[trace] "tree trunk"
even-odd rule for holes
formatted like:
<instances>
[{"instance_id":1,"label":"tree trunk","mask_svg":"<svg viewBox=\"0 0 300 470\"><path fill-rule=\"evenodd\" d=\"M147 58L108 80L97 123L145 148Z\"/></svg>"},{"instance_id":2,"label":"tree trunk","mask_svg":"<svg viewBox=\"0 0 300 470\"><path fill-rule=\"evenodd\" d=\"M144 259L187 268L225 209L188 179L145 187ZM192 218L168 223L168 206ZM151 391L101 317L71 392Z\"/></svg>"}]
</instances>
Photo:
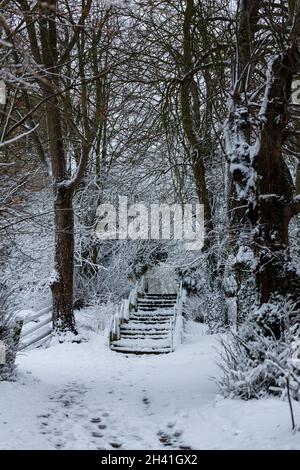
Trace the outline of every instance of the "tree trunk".
<instances>
[{"instance_id":1,"label":"tree trunk","mask_svg":"<svg viewBox=\"0 0 300 470\"><path fill-rule=\"evenodd\" d=\"M247 272L249 268L245 262L241 262L237 263L236 256L240 248L244 245L246 240L242 240L241 233L245 239L245 233L249 233L249 222L247 219L247 209L248 203L247 198L241 198L237 190L243 185L243 180L244 176L238 166L232 171L229 170L227 202L229 238L228 236L227 248L229 255L225 263L224 276L224 289L226 301L228 308L228 318L234 320L239 323L241 315L239 297L241 284L242 274ZM237 55L232 72L234 89L233 96L237 109L240 107L242 111L237 113L240 126L236 126L236 140L240 145L240 150L244 144L245 152L243 148L238 157L238 161L230 162L235 163L242 161L245 166L249 165L250 159L247 153L247 144L249 147L251 140L251 124L248 112L246 112L246 106L243 110L243 103L247 101L247 82L251 64L251 56L253 52L253 42L254 34L258 19L259 0L241 0L239 10L239 17L237 25ZM228 323L232 325L232 320Z\"/></svg>"},{"instance_id":2,"label":"tree trunk","mask_svg":"<svg viewBox=\"0 0 300 470\"><path fill-rule=\"evenodd\" d=\"M255 64L255 56L250 54L255 32L260 30L256 26L258 15L258 8L263 5L255 0L244 0L240 2L238 40L238 75L232 95L231 106L226 127L226 139L230 168L237 196L246 209L245 213L250 223L252 234L252 247L255 254L255 275L260 305L277 302L279 297L299 304L300 281L295 269L291 268L289 248L288 229L290 220L300 209L300 203L294 198L295 190L289 169L284 160L283 149L289 117L288 108L290 103L292 79L298 69L299 59L298 41L300 30L299 14L295 11L291 13L292 33L288 27L285 32L289 38L281 49L274 40L275 49L272 59L268 61L264 85L264 95L261 101L261 105L256 117L258 124L254 124L253 111L249 109L248 97L253 91L250 85ZM278 335L281 325L270 322L268 326ZM249 33L245 33L248 27Z\"/></svg>"},{"instance_id":3,"label":"tree trunk","mask_svg":"<svg viewBox=\"0 0 300 470\"><path fill-rule=\"evenodd\" d=\"M300 161L297 166L296 179L296 195L300 195Z\"/></svg>"},{"instance_id":4,"label":"tree trunk","mask_svg":"<svg viewBox=\"0 0 300 470\"><path fill-rule=\"evenodd\" d=\"M284 133L288 119L287 109L290 97L293 72L293 64L297 64L298 56L297 48L291 48L284 57L280 57L274 60L270 66L269 73L272 79L266 89L268 100L265 111L265 122L261 131L260 148L253 163L258 175L256 207L251 207L250 216L255 227L253 240L257 261L256 277L260 295L261 304L269 302L278 295L290 298L299 302L300 280L296 273L289 269L290 256L289 251L289 222L293 215L295 189L289 169L284 160L282 152L285 137Z\"/></svg>"},{"instance_id":5,"label":"tree trunk","mask_svg":"<svg viewBox=\"0 0 300 470\"><path fill-rule=\"evenodd\" d=\"M75 333L75 323L73 311L73 286L74 264L74 222L72 202L73 194L71 190L67 189L63 185L56 191L54 204L55 220L55 253L54 258L55 276L51 285L53 296L53 317L54 327L61 331L69 330Z\"/></svg>"},{"instance_id":6,"label":"tree trunk","mask_svg":"<svg viewBox=\"0 0 300 470\"><path fill-rule=\"evenodd\" d=\"M289 261L288 242L288 229L289 219L282 204L276 197L260 201L259 212L259 217L257 223L257 229L253 240L257 263L256 274L256 278L261 304L268 303L272 298L272 296L286 296L289 291L289 283L286 270L286 262Z\"/></svg>"},{"instance_id":7,"label":"tree trunk","mask_svg":"<svg viewBox=\"0 0 300 470\"><path fill-rule=\"evenodd\" d=\"M53 181L54 205L55 239L54 267L55 271L54 278L51 285L53 306L53 325L55 330L64 331L69 330L76 333L73 306L74 247L74 226L72 202L74 187L68 179L67 162L64 146L61 111L56 93L59 88L57 73L52 75L47 73L41 85L46 102L46 113ZM42 12L43 16L40 20L42 54L44 65L48 71L56 71L58 59L57 48L56 18L55 12L57 0L50 0L48 10Z\"/></svg>"}]
</instances>

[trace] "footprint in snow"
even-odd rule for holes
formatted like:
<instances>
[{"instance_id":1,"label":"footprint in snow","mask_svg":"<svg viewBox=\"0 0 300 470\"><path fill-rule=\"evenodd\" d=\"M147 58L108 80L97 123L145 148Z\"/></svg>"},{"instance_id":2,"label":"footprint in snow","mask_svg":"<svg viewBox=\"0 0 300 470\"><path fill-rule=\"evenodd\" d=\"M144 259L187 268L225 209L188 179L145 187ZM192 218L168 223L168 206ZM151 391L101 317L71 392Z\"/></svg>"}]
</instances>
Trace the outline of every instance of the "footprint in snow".
<instances>
[{"instance_id":1,"label":"footprint in snow","mask_svg":"<svg viewBox=\"0 0 300 470\"><path fill-rule=\"evenodd\" d=\"M94 424L97 424L101 422L101 418L99 417L94 417L96 418L91 418L90 422Z\"/></svg>"},{"instance_id":2,"label":"footprint in snow","mask_svg":"<svg viewBox=\"0 0 300 470\"><path fill-rule=\"evenodd\" d=\"M168 431L159 431L157 434L160 443L165 447L173 448L174 449L187 450L191 450L191 446L185 445L182 441L182 431L180 430L174 430L174 432L172 432L175 425L174 423L170 423L166 426L168 427Z\"/></svg>"},{"instance_id":3,"label":"footprint in snow","mask_svg":"<svg viewBox=\"0 0 300 470\"><path fill-rule=\"evenodd\" d=\"M118 449L122 448L123 444L117 437L112 435L111 432L114 427L114 422L110 423L110 414L102 409L89 409L84 395L87 393L87 389L82 385L77 383L70 383L65 386L48 397L51 403L49 412L38 415L40 422L41 430L41 434L45 435L52 444L55 449L74 449L78 448L97 449ZM148 406L149 400L145 397L144 403Z\"/></svg>"},{"instance_id":4,"label":"footprint in snow","mask_svg":"<svg viewBox=\"0 0 300 470\"><path fill-rule=\"evenodd\" d=\"M122 444L117 442L111 442L110 445L112 448L117 449L118 449L122 447Z\"/></svg>"},{"instance_id":5,"label":"footprint in snow","mask_svg":"<svg viewBox=\"0 0 300 470\"><path fill-rule=\"evenodd\" d=\"M86 406L84 402L84 396L87 391L83 385L76 383L69 383L63 388L49 396L49 400L51 404L49 412L37 416L40 421L41 434L48 436L49 441L53 444L54 448L61 449L73 447L77 442L79 447L82 441L87 439L85 427L86 421L89 417L87 412L83 414L81 408Z\"/></svg>"},{"instance_id":6,"label":"footprint in snow","mask_svg":"<svg viewBox=\"0 0 300 470\"><path fill-rule=\"evenodd\" d=\"M143 397L142 402L143 400L143 403L147 406L149 406L150 402L149 398L147 397Z\"/></svg>"}]
</instances>

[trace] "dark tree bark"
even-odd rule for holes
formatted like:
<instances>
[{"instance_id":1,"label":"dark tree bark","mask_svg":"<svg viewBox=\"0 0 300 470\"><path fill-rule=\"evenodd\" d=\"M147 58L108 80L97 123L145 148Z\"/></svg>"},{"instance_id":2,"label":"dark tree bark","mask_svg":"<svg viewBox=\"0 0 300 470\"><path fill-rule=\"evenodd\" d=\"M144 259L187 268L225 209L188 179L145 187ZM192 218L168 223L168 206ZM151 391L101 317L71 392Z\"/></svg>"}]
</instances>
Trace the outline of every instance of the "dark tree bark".
<instances>
[{"instance_id":1,"label":"dark tree bark","mask_svg":"<svg viewBox=\"0 0 300 470\"><path fill-rule=\"evenodd\" d=\"M57 73L58 58L57 49L56 14L57 0L49 0L47 7L41 6L40 30L42 59L45 69L50 72L43 77L42 87L44 98L46 98L46 114L53 182L55 230L55 241L54 264L55 274L51 285L53 297L53 320L54 328L62 331L69 330L75 332L75 321L73 311L73 287L74 265L74 226L72 200L73 196L73 186L68 180L62 125L61 113L56 93L59 88Z\"/></svg>"},{"instance_id":2,"label":"dark tree bark","mask_svg":"<svg viewBox=\"0 0 300 470\"><path fill-rule=\"evenodd\" d=\"M277 294L290 297L299 303L300 287L300 280L295 272L289 269L288 264L290 260L289 249L289 224L291 219L298 211L298 204L294 199L295 189L291 175L283 156L283 146L285 139L285 131L288 121L288 107L291 95L291 88L293 76L297 69L300 57L298 47L294 44L285 54L274 60L269 72L272 78L268 91L268 100L265 112L265 122L261 129L260 148L254 162L254 166L258 175L258 197L257 206L251 209L250 214L253 223L257 228L254 237L254 247L259 263L256 271L257 283L259 289L261 304L269 301L271 297Z\"/></svg>"},{"instance_id":3,"label":"dark tree bark","mask_svg":"<svg viewBox=\"0 0 300 470\"><path fill-rule=\"evenodd\" d=\"M55 222L55 276L51 286L53 295L53 317L54 327L62 331L67 330L75 331L75 322L73 312L73 287L74 265L74 225L72 201L73 196L72 191L67 190L62 185L59 189L55 188L55 200L54 204Z\"/></svg>"},{"instance_id":4,"label":"dark tree bark","mask_svg":"<svg viewBox=\"0 0 300 470\"><path fill-rule=\"evenodd\" d=\"M240 324L241 316L239 297L243 276L249 269L246 263L236 261L236 256L240 247L245 243L241 236L245 237L245 233L249 232L249 222L247 218L247 211L248 203L247 196L240 197L239 191L243 184L244 175L240 170L240 162L247 168L250 164L250 157L247 150L251 143L251 125L249 111L245 105L247 101L248 81L252 66L251 59L253 52L253 40L258 20L259 0L241 0L236 35L236 59L233 66L232 74L234 87L232 99L234 103L237 114L233 113L229 119L233 119L235 127L238 115L238 127L234 132L237 140L244 149L240 149L233 163L238 163L236 167L231 167L229 173L229 184L227 197L228 219L228 229L229 233L227 250L231 253L226 262L224 277L224 289L227 307L228 324Z\"/></svg>"},{"instance_id":5,"label":"dark tree bark","mask_svg":"<svg viewBox=\"0 0 300 470\"><path fill-rule=\"evenodd\" d=\"M283 16L287 13L282 9L283 14L281 35L286 39L281 45L276 37L269 35L268 54L271 46L274 52L267 62L266 78L263 84L264 92L259 110L253 119L253 110L248 103L250 92L249 81L253 81L259 88L259 80L253 71L254 65L263 63L261 53L254 57L249 52L254 39L254 32L260 30L257 20L259 9L267 6L267 2L258 2L254 0L243 0L240 5L238 39L239 44L238 64L239 76L235 84L230 111L227 123L227 134L230 168L238 200L246 209L245 214L250 222L252 230L252 244L256 257L256 267L255 272L260 304L264 304L274 300L279 296L292 300L299 304L300 292L300 280L296 272L290 268L289 239L288 229L291 218L298 213L300 204L295 198L295 189L289 169L284 159L283 150L289 118L289 109L292 81L299 68L300 55L298 47L300 28L298 2L292 3L295 9L290 9L289 18ZM275 3L271 8L280 8ZM247 27L250 32L246 34Z\"/></svg>"},{"instance_id":6,"label":"dark tree bark","mask_svg":"<svg viewBox=\"0 0 300 470\"><path fill-rule=\"evenodd\" d=\"M253 65L251 59L253 52L253 42L255 31L257 27L260 0L241 0L240 5L240 10L237 27L236 49L237 59L232 73L235 86L233 99L237 102L237 106L242 105L247 102L248 81ZM234 239L247 221L245 217L246 213L247 201L240 198L236 192L236 183L240 185L243 176L237 169L232 172L233 179L230 181L229 194L229 210L230 230ZM248 109L245 107L242 114L239 116L240 122L240 130L244 142L250 145L251 133L251 127Z\"/></svg>"},{"instance_id":7,"label":"dark tree bark","mask_svg":"<svg viewBox=\"0 0 300 470\"><path fill-rule=\"evenodd\" d=\"M296 194L299 195L300 195L300 161L297 166L296 179Z\"/></svg>"}]
</instances>

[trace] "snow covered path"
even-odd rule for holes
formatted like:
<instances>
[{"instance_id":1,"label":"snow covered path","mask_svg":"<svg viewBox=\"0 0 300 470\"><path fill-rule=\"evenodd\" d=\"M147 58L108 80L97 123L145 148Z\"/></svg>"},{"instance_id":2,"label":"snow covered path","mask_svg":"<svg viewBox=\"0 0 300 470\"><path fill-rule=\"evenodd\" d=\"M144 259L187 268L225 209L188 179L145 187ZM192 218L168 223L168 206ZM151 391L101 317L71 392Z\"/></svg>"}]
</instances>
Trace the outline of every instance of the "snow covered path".
<instances>
[{"instance_id":1,"label":"snow covered path","mask_svg":"<svg viewBox=\"0 0 300 470\"><path fill-rule=\"evenodd\" d=\"M0 383L0 449L185 449L296 448L300 449L300 432L292 436L287 403L272 399L259 401L243 402L236 400L224 400L219 397L217 388L211 377L219 373L215 361L215 348L218 344L216 337L204 335L198 325L191 325L195 334L173 354L157 356L127 356L110 351L104 344L103 337L92 334L88 343L55 345L49 348L30 351L19 356L19 381L14 383ZM300 425L300 406L295 406L296 421Z\"/></svg>"}]
</instances>

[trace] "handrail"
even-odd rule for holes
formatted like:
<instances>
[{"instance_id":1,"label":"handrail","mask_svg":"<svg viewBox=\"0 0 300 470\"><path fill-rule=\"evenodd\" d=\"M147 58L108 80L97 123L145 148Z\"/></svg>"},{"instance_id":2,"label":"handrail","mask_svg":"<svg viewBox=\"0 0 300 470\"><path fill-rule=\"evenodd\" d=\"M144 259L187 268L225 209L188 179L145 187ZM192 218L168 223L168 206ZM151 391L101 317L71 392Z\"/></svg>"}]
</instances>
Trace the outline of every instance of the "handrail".
<instances>
[{"instance_id":1,"label":"handrail","mask_svg":"<svg viewBox=\"0 0 300 470\"><path fill-rule=\"evenodd\" d=\"M136 312L137 310L138 295L144 293L147 285L146 279L142 276L140 280L136 282L134 287L131 290L127 299L123 299L120 304L117 308L116 311L112 316L109 331L109 344L113 341L120 339L120 328L122 324L129 321L130 312L133 308Z\"/></svg>"},{"instance_id":2,"label":"handrail","mask_svg":"<svg viewBox=\"0 0 300 470\"><path fill-rule=\"evenodd\" d=\"M180 281L179 286L177 293L177 298L174 307L173 323L173 327L171 330L171 340L172 350L174 351L177 347L182 341L183 319L183 305L185 301L186 296L186 292L182 285L182 281Z\"/></svg>"}]
</instances>

